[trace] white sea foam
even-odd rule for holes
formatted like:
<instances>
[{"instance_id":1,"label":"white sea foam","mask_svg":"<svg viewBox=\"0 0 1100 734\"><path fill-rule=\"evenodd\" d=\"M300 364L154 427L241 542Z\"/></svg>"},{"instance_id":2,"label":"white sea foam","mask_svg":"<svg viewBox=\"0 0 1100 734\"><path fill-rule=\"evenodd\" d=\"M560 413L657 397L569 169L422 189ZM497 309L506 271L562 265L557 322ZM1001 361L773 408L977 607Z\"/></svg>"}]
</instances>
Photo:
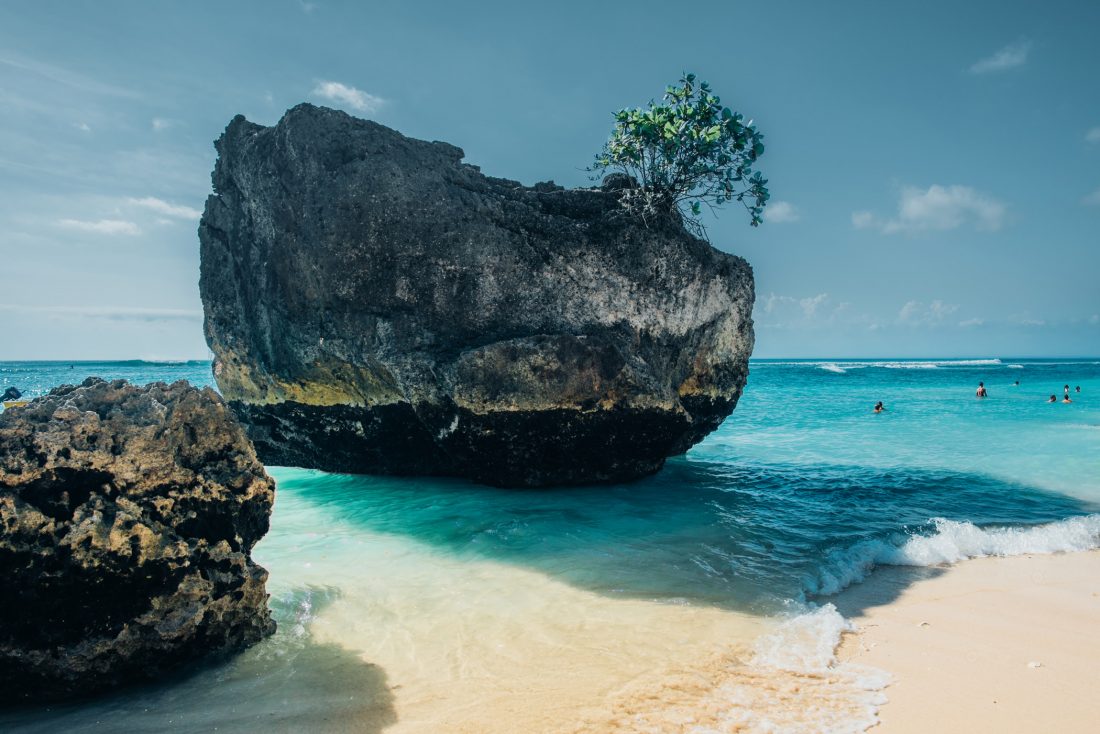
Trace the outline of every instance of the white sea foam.
<instances>
[{"instance_id":1,"label":"white sea foam","mask_svg":"<svg viewBox=\"0 0 1100 734\"><path fill-rule=\"evenodd\" d=\"M839 374L845 374L847 370L834 363L823 363L816 366L822 370Z\"/></svg>"},{"instance_id":2,"label":"white sea foam","mask_svg":"<svg viewBox=\"0 0 1100 734\"><path fill-rule=\"evenodd\" d=\"M1009 364L1005 367L1012 369L1024 369L1024 365L1020 364Z\"/></svg>"},{"instance_id":3,"label":"white sea foam","mask_svg":"<svg viewBox=\"0 0 1100 734\"><path fill-rule=\"evenodd\" d=\"M872 366L877 366L889 369L939 369L941 365L933 362L884 362Z\"/></svg>"},{"instance_id":4,"label":"white sea foam","mask_svg":"<svg viewBox=\"0 0 1100 734\"><path fill-rule=\"evenodd\" d=\"M775 630L756 640L751 664L795 672L820 672L828 670L836 664L835 652L843 632L855 630L853 624L840 615L833 604L830 603L790 617Z\"/></svg>"},{"instance_id":5,"label":"white sea foam","mask_svg":"<svg viewBox=\"0 0 1100 734\"><path fill-rule=\"evenodd\" d=\"M806 586L810 593L822 595L835 594L850 585L862 581L877 565L918 566L933 566L953 563L970 558L1083 551L1100 548L1100 514L1094 514L1036 526L981 528L969 522L960 522L939 518L934 519L935 531L932 535L914 535L900 545L878 540L863 541L847 548L833 551L827 554L823 568L816 577L808 580Z\"/></svg>"},{"instance_id":6,"label":"white sea foam","mask_svg":"<svg viewBox=\"0 0 1100 734\"><path fill-rule=\"evenodd\" d=\"M717 720L692 729L693 734L714 734L732 732L809 734L824 731L843 734L863 732L877 724L877 710L887 700L884 690L891 680L889 674L879 669L837 660L836 651L843 633L855 629L852 623L842 617L831 603L790 617L756 641L749 663L725 681L704 704L703 710L717 705L723 709Z\"/></svg>"}]
</instances>

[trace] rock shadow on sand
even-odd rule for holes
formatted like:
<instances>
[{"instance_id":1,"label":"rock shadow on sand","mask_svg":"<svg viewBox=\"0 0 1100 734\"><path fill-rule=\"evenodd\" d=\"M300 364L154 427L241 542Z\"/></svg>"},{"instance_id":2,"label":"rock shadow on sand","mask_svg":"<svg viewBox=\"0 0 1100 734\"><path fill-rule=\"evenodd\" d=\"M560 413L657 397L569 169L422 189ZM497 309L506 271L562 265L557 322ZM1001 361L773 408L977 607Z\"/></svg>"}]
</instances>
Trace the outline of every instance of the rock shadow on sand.
<instances>
[{"instance_id":1,"label":"rock shadow on sand","mask_svg":"<svg viewBox=\"0 0 1100 734\"><path fill-rule=\"evenodd\" d=\"M173 731L180 732L349 732L376 734L397 722L394 698L384 669L363 660L356 652L331 644L321 644L309 638L308 621L339 596L333 589L301 588L271 599L271 608L280 628L275 635L234 657L189 667L160 682L122 689L104 696L45 706L23 706L0 712L0 730L22 734L51 734L62 730L70 734Z\"/></svg>"}]
</instances>

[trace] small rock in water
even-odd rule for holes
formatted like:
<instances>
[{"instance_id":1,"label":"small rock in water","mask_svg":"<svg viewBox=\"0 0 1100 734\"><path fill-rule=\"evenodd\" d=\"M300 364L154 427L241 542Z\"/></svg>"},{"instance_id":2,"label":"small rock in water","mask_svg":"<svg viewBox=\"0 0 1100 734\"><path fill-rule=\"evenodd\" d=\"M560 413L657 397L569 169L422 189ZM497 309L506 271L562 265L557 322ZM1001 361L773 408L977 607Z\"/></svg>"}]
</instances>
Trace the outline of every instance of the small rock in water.
<instances>
[{"instance_id":1,"label":"small rock in water","mask_svg":"<svg viewBox=\"0 0 1100 734\"><path fill-rule=\"evenodd\" d=\"M0 632L0 701L23 700L38 702L85 694L132 681L151 679L201 655L238 650L272 633L275 625L267 605L266 571L251 560L250 551L267 530L275 490L237 421L214 390L199 390L183 382L136 387L124 382L89 378L80 386L65 385L15 411L0 413Z\"/></svg>"}]
</instances>

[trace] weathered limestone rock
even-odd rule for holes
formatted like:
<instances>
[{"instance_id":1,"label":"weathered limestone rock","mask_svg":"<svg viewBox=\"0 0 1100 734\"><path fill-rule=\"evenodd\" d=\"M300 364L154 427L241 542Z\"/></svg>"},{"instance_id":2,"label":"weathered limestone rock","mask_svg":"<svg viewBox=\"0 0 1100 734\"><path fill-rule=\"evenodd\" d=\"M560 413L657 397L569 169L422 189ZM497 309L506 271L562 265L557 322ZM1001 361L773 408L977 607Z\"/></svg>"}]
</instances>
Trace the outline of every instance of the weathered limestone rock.
<instances>
[{"instance_id":1,"label":"weathered limestone rock","mask_svg":"<svg viewBox=\"0 0 1100 734\"><path fill-rule=\"evenodd\" d=\"M181 663L209 653L240 649L275 631L265 592L266 571L252 562L248 553L267 530L274 488L238 423L215 392L181 383L139 386L90 378L79 387L63 386L25 406L0 413L0 654L0 699L44 700L88 693L129 681L152 678Z\"/></svg>"},{"instance_id":2,"label":"weathered limestone rock","mask_svg":"<svg viewBox=\"0 0 1100 734\"><path fill-rule=\"evenodd\" d=\"M464 476L495 484L543 485L625 480L656 472L668 456L683 452L710 432L734 409L745 382L752 345L753 280L749 264L689 235L678 222L647 226L623 214L617 198L622 185L568 191L548 182L531 187L481 174L454 145L410 139L388 128L329 109L300 104L270 128L236 117L216 144L219 156L200 229L202 297L218 387L244 422L264 462L351 472Z\"/></svg>"}]
</instances>

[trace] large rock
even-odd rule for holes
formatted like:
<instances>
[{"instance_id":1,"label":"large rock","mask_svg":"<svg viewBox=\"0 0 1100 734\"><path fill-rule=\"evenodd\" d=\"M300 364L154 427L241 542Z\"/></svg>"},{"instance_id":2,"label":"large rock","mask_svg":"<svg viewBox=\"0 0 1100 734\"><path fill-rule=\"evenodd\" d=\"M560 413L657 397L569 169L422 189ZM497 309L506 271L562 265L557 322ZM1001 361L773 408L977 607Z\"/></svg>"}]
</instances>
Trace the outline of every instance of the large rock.
<instances>
[{"instance_id":1,"label":"large rock","mask_svg":"<svg viewBox=\"0 0 1100 734\"><path fill-rule=\"evenodd\" d=\"M373 122L305 104L292 109L273 127L262 127L237 116L216 143L219 156L201 225L201 292L217 384L246 426L264 462L350 472L465 476L496 484L541 485L623 480L655 472L669 455L683 452L717 427L734 408L744 386L752 344L753 280L749 264L689 235L678 222L645 224L623 214L615 188L566 190L547 182L528 189L516 182L484 176L451 144L414 140Z\"/></svg>"},{"instance_id":2,"label":"large rock","mask_svg":"<svg viewBox=\"0 0 1100 734\"><path fill-rule=\"evenodd\" d=\"M274 488L241 428L218 396L208 388L200 391L184 382L139 387L89 378L80 387L64 386L24 406L0 413L0 699L47 699L82 694L133 680L152 678L185 661L210 653L239 649L274 631L264 586L268 574L248 557L252 546L267 532Z\"/></svg>"}]
</instances>

